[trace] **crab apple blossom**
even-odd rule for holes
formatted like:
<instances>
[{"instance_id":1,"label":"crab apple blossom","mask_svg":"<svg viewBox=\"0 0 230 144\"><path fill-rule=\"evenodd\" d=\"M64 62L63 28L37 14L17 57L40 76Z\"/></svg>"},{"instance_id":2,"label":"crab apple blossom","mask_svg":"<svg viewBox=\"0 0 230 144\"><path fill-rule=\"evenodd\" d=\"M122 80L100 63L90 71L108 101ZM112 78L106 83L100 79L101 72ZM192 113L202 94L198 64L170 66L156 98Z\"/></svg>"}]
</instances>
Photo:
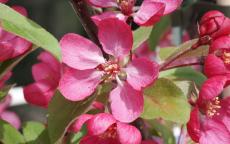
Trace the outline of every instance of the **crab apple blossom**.
<instances>
[{"instance_id":1,"label":"crab apple blossom","mask_svg":"<svg viewBox=\"0 0 230 144\"><path fill-rule=\"evenodd\" d=\"M23 54L31 48L32 44L28 41L20 37L6 31L1 28L1 23L0 25L0 54L1 52L0 58L0 62L2 62L6 60L14 58ZM12 6L13 9L25 16L27 16L27 12L24 7L18 6ZM2 54L3 52L4 54L4 55Z\"/></svg>"},{"instance_id":2,"label":"crab apple blossom","mask_svg":"<svg viewBox=\"0 0 230 144\"><path fill-rule=\"evenodd\" d=\"M102 20L98 26L98 37L104 51L106 53L110 55L110 59L106 60L103 56L99 47L90 41L76 34L67 34L61 39L60 43L62 50L62 62L67 65L67 67L59 83L59 90L64 96L66 98L73 101L80 101L90 96L101 82L112 81L117 80L117 86L110 94L111 109L114 117L123 122L130 122L134 120L139 116L143 109L143 101L142 88L147 86L153 82L158 77L158 64L150 61L144 58L138 58L127 64L126 65L122 64L122 60L129 54L133 44L132 32L129 26L126 23L114 18Z\"/></svg>"},{"instance_id":3,"label":"crab apple blossom","mask_svg":"<svg viewBox=\"0 0 230 144\"><path fill-rule=\"evenodd\" d=\"M86 136L85 136L81 139L80 144L140 144L141 142L141 134L138 129L131 125L120 122L115 119L111 114L105 113L99 113L101 114L91 115L92 116L86 115L82 115L83 119L82 117L80 121L79 122L81 126L85 123L88 131L87 132Z\"/></svg>"},{"instance_id":4,"label":"crab apple blossom","mask_svg":"<svg viewBox=\"0 0 230 144\"><path fill-rule=\"evenodd\" d=\"M154 24L159 21L161 17L170 13L180 6L180 5L182 2L182 0L173 0L175 1L169 0L144 0L141 5L139 9L136 11L134 7L135 7L136 0L88 0L89 4L93 5L94 6L103 8L112 7L118 8L125 16L132 16L134 20L134 22L141 26L150 26Z\"/></svg>"},{"instance_id":5,"label":"crab apple blossom","mask_svg":"<svg viewBox=\"0 0 230 144\"><path fill-rule=\"evenodd\" d=\"M190 136L194 141L200 144L229 144L230 142L230 122L229 124L230 116L230 98L228 97L224 99L220 99L216 96L213 100L203 101L201 106L197 106L193 109L191 113L189 122L187 124L187 129Z\"/></svg>"},{"instance_id":6,"label":"crab apple blossom","mask_svg":"<svg viewBox=\"0 0 230 144\"><path fill-rule=\"evenodd\" d=\"M49 102L54 94L58 85L60 79L61 71L61 65L52 55L47 52L43 52L38 56L38 60L41 62L32 66L32 74L35 81L35 82L29 85L24 87L23 90L25 98L28 103L44 107L47 107Z\"/></svg>"}]
</instances>

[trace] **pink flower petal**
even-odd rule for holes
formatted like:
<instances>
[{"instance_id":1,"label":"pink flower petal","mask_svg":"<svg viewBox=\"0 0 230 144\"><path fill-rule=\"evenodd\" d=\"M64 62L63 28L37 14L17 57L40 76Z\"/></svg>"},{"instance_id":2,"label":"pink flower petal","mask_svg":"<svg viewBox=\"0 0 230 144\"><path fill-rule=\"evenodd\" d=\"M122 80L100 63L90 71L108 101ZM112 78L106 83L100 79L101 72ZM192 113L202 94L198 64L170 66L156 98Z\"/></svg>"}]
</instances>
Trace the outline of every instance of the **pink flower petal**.
<instances>
[{"instance_id":1,"label":"pink flower petal","mask_svg":"<svg viewBox=\"0 0 230 144\"><path fill-rule=\"evenodd\" d=\"M110 18L116 18L122 21L126 22L127 17L124 15L123 14L110 11L105 11L107 12L103 12L103 13L99 15L95 15L91 17L95 24L98 25L99 25L100 22L105 19Z\"/></svg>"},{"instance_id":2,"label":"pink flower petal","mask_svg":"<svg viewBox=\"0 0 230 144\"><path fill-rule=\"evenodd\" d=\"M0 3L4 3L8 2L8 0L0 0Z\"/></svg>"},{"instance_id":3,"label":"pink flower petal","mask_svg":"<svg viewBox=\"0 0 230 144\"><path fill-rule=\"evenodd\" d=\"M138 91L132 88L128 83L124 83L123 86L119 85L113 90L110 93L110 99L111 105L110 105L113 116L118 120L122 122L131 122L138 118L142 112L143 110L143 104L144 104L143 100L143 96L141 91Z\"/></svg>"},{"instance_id":4,"label":"pink flower petal","mask_svg":"<svg viewBox=\"0 0 230 144\"><path fill-rule=\"evenodd\" d=\"M104 133L112 124L116 123L116 121L112 115L107 113L101 113L94 116L94 117L90 119L87 123L88 134L91 135L98 135Z\"/></svg>"},{"instance_id":5,"label":"pink flower petal","mask_svg":"<svg viewBox=\"0 0 230 144\"><path fill-rule=\"evenodd\" d=\"M138 59L134 59L125 69L125 70L127 74L127 80L130 85L135 89L137 90L141 90L142 88L147 86L153 82L157 77L159 72L159 66L157 63L149 61L148 59L144 58L136 58Z\"/></svg>"},{"instance_id":6,"label":"pink flower petal","mask_svg":"<svg viewBox=\"0 0 230 144\"><path fill-rule=\"evenodd\" d=\"M4 98L0 103L0 116L2 112L10 105L12 97L11 99L11 96L8 96Z\"/></svg>"},{"instance_id":7,"label":"pink flower petal","mask_svg":"<svg viewBox=\"0 0 230 144\"><path fill-rule=\"evenodd\" d=\"M227 70L222 60L214 55L212 54L210 54L206 57L204 67L204 72L207 77L212 77L218 75L223 75L227 73Z\"/></svg>"},{"instance_id":8,"label":"pink flower petal","mask_svg":"<svg viewBox=\"0 0 230 144\"><path fill-rule=\"evenodd\" d=\"M22 15L26 17L28 16L27 10L23 7L21 6L16 6L18 5L10 7Z\"/></svg>"},{"instance_id":9,"label":"pink flower petal","mask_svg":"<svg viewBox=\"0 0 230 144\"><path fill-rule=\"evenodd\" d=\"M211 43L209 50L210 53L213 53L218 50L222 50L220 49L224 50L227 49L225 50L230 50L230 45L229 40L230 42L230 38L227 34L227 36L223 36L216 39Z\"/></svg>"},{"instance_id":10,"label":"pink flower petal","mask_svg":"<svg viewBox=\"0 0 230 144\"><path fill-rule=\"evenodd\" d=\"M202 127L202 131L201 136L199 142L199 144L229 144L230 142L230 134L226 127L220 122L219 121L215 121L211 119L206 119L208 120L205 120Z\"/></svg>"},{"instance_id":11,"label":"pink flower petal","mask_svg":"<svg viewBox=\"0 0 230 144\"><path fill-rule=\"evenodd\" d=\"M54 94L55 90L56 87L53 87L49 80L44 79L37 82L29 85L25 87L24 88L23 90L25 98L28 103L33 104L38 106L47 107L51 99Z\"/></svg>"},{"instance_id":12,"label":"pink flower petal","mask_svg":"<svg viewBox=\"0 0 230 144\"><path fill-rule=\"evenodd\" d=\"M93 115L88 114L84 114L80 116L79 117L73 124L72 123L69 129L69 131L76 133L80 131L82 127L85 123L87 121L93 117Z\"/></svg>"},{"instance_id":13,"label":"pink flower petal","mask_svg":"<svg viewBox=\"0 0 230 144\"><path fill-rule=\"evenodd\" d=\"M110 138L111 139L107 138L102 138L99 136L94 136L89 135L85 136L81 139L80 144L121 144L118 140Z\"/></svg>"},{"instance_id":14,"label":"pink flower petal","mask_svg":"<svg viewBox=\"0 0 230 144\"><path fill-rule=\"evenodd\" d=\"M64 95L65 98L74 101L79 101L84 99L90 96L95 90L97 86L101 81L101 78L103 74L103 72L94 70L95 69L83 70L78 70L70 68L68 68L64 73L61 79L59 84L59 88L60 92Z\"/></svg>"},{"instance_id":15,"label":"pink flower petal","mask_svg":"<svg viewBox=\"0 0 230 144\"><path fill-rule=\"evenodd\" d=\"M117 130L119 139L121 143L122 144L139 144L141 143L141 139L142 139L140 131L135 127L127 124L118 122L117 125Z\"/></svg>"},{"instance_id":16,"label":"pink flower petal","mask_svg":"<svg viewBox=\"0 0 230 144\"><path fill-rule=\"evenodd\" d=\"M161 16L163 16L163 15L165 8L165 4L163 3L158 3L154 1L150 0L144 0L144 1L141 6L139 10L134 16L134 22L141 26L150 26L154 24L160 20Z\"/></svg>"},{"instance_id":17,"label":"pink flower petal","mask_svg":"<svg viewBox=\"0 0 230 144\"><path fill-rule=\"evenodd\" d=\"M5 82L12 76L12 72L7 72L0 80L0 89L4 86Z\"/></svg>"},{"instance_id":18,"label":"pink flower petal","mask_svg":"<svg viewBox=\"0 0 230 144\"><path fill-rule=\"evenodd\" d=\"M190 117L190 119L188 123L187 124L187 129L188 133L192 139L193 141L198 142L199 142L200 134L201 133L200 128L200 121L199 114L199 110L196 106L191 112Z\"/></svg>"},{"instance_id":19,"label":"pink flower petal","mask_svg":"<svg viewBox=\"0 0 230 144\"><path fill-rule=\"evenodd\" d=\"M212 77L205 81L202 86L200 91L199 96L202 99L207 100L211 100L216 97L222 92L224 87L227 80L227 77L223 76L214 76L216 77Z\"/></svg>"},{"instance_id":20,"label":"pink flower petal","mask_svg":"<svg viewBox=\"0 0 230 144\"><path fill-rule=\"evenodd\" d=\"M139 47L138 45L138 47L135 51L135 55L138 57L144 57L152 60L156 57L156 53L155 52L150 50L149 46L148 41L143 42Z\"/></svg>"},{"instance_id":21,"label":"pink flower petal","mask_svg":"<svg viewBox=\"0 0 230 144\"><path fill-rule=\"evenodd\" d=\"M79 35L70 33L68 34L67 34L62 38L60 42L62 53L62 59L64 63L73 68L81 70L90 69L97 67L99 64L104 63L105 63L102 53L99 47L98 47L93 43L87 39Z\"/></svg>"},{"instance_id":22,"label":"pink flower petal","mask_svg":"<svg viewBox=\"0 0 230 144\"><path fill-rule=\"evenodd\" d=\"M12 44L12 48L14 51L11 57L12 58L14 58L18 56L22 55L30 49L32 45L33 44L28 41L22 38L18 37L17 37L13 40L9 42Z\"/></svg>"},{"instance_id":23,"label":"pink flower petal","mask_svg":"<svg viewBox=\"0 0 230 144\"><path fill-rule=\"evenodd\" d=\"M172 12L178 8L181 4L183 0L152 0L155 2L164 3L165 5L164 15L168 14Z\"/></svg>"},{"instance_id":24,"label":"pink flower petal","mask_svg":"<svg viewBox=\"0 0 230 144\"><path fill-rule=\"evenodd\" d=\"M54 56L47 52L43 52L39 54L41 55L38 56L38 60L44 63L45 63L51 67L54 71L59 72L60 72L60 69L61 67L59 62Z\"/></svg>"},{"instance_id":25,"label":"pink flower petal","mask_svg":"<svg viewBox=\"0 0 230 144\"><path fill-rule=\"evenodd\" d=\"M2 119L6 121L10 124L17 129L19 129L21 125L21 122L19 118L16 113L8 111L4 111L1 115L0 113L0 119Z\"/></svg>"},{"instance_id":26,"label":"pink flower petal","mask_svg":"<svg viewBox=\"0 0 230 144\"><path fill-rule=\"evenodd\" d=\"M140 143L142 144L158 144L158 143L152 140L145 140Z\"/></svg>"},{"instance_id":27,"label":"pink flower petal","mask_svg":"<svg viewBox=\"0 0 230 144\"><path fill-rule=\"evenodd\" d=\"M132 32L130 27L125 23L115 18L111 18L101 21L98 27L98 36L99 40L101 43L104 51L108 54L112 55L117 58L122 58L127 55L128 55L130 50L132 49L133 41Z\"/></svg>"},{"instance_id":28,"label":"pink flower petal","mask_svg":"<svg viewBox=\"0 0 230 144\"><path fill-rule=\"evenodd\" d=\"M5 43L1 43L0 41L0 54L1 52L0 58L0 62L6 61L6 60L10 59L13 53L13 48L12 50L11 44Z\"/></svg>"},{"instance_id":29,"label":"pink flower petal","mask_svg":"<svg viewBox=\"0 0 230 144\"><path fill-rule=\"evenodd\" d=\"M90 4L94 6L103 8L110 7L118 7L116 0L87 0Z\"/></svg>"}]
</instances>

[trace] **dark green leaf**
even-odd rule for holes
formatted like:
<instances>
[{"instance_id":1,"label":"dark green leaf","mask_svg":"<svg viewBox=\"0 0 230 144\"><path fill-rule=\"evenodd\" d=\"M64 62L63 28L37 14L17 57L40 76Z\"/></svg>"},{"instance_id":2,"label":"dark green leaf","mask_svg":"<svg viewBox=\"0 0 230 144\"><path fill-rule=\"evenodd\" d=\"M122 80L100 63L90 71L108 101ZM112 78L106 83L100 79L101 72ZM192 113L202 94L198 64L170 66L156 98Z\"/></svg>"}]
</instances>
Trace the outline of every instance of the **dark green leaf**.
<instances>
[{"instance_id":1,"label":"dark green leaf","mask_svg":"<svg viewBox=\"0 0 230 144\"><path fill-rule=\"evenodd\" d=\"M89 109L90 106L94 100L95 100L96 96L95 94L84 100L75 102L67 100L62 96L60 92L56 92L56 94L53 98L48 107L48 129L51 142L52 143L62 143L62 139L67 129L73 121L77 119L77 117L84 113L86 113Z\"/></svg>"},{"instance_id":2,"label":"dark green leaf","mask_svg":"<svg viewBox=\"0 0 230 144\"><path fill-rule=\"evenodd\" d=\"M6 122L2 120L0 120L0 142L4 143L5 144L21 144L25 143L23 137L17 130L18 129L16 129Z\"/></svg>"},{"instance_id":3,"label":"dark green leaf","mask_svg":"<svg viewBox=\"0 0 230 144\"><path fill-rule=\"evenodd\" d=\"M0 3L0 15L1 25L5 30L13 33L26 39L39 47L41 47L50 52L59 59L61 58L60 46L56 38L55 38L48 32L40 26L31 20L23 16L15 11L9 7L5 5Z\"/></svg>"},{"instance_id":4,"label":"dark green leaf","mask_svg":"<svg viewBox=\"0 0 230 144\"><path fill-rule=\"evenodd\" d=\"M190 110L190 106L187 101L186 97L181 89L175 84L170 80L164 78L160 78L152 85L146 88L144 91L145 100L144 111L142 115L143 118L148 119L161 118L175 122L181 123L185 123L188 121L189 117Z\"/></svg>"}]
</instances>

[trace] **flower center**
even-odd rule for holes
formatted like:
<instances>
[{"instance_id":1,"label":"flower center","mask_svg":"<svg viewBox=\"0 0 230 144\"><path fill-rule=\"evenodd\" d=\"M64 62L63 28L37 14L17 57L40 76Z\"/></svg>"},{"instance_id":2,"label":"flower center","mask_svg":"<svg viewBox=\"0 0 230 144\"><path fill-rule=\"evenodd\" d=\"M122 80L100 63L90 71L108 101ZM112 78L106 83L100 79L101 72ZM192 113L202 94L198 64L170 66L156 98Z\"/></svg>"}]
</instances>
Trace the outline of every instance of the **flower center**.
<instances>
[{"instance_id":1,"label":"flower center","mask_svg":"<svg viewBox=\"0 0 230 144\"><path fill-rule=\"evenodd\" d=\"M213 117L215 115L219 115L218 110L221 108L220 103L219 97L214 98L212 101L211 101L207 103L207 107L206 114L208 117Z\"/></svg>"},{"instance_id":2,"label":"flower center","mask_svg":"<svg viewBox=\"0 0 230 144\"><path fill-rule=\"evenodd\" d=\"M117 0L118 5L119 5L121 10L123 14L127 15L131 15L132 13L132 9L135 4L135 0Z\"/></svg>"},{"instance_id":3,"label":"flower center","mask_svg":"<svg viewBox=\"0 0 230 144\"><path fill-rule=\"evenodd\" d=\"M116 76L120 71L120 68L119 63L116 59L115 61L109 61L105 63L98 66L98 70L103 71L104 71L104 73L107 81L108 80L115 80Z\"/></svg>"},{"instance_id":4,"label":"flower center","mask_svg":"<svg viewBox=\"0 0 230 144\"><path fill-rule=\"evenodd\" d=\"M117 128L116 124L114 124L110 126L106 131L107 132L105 132L99 136L100 138L107 139L116 139L117 137Z\"/></svg>"},{"instance_id":5,"label":"flower center","mask_svg":"<svg viewBox=\"0 0 230 144\"><path fill-rule=\"evenodd\" d=\"M223 52L222 58L225 64L230 64L230 52Z\"/></svg>"}]
</instances>

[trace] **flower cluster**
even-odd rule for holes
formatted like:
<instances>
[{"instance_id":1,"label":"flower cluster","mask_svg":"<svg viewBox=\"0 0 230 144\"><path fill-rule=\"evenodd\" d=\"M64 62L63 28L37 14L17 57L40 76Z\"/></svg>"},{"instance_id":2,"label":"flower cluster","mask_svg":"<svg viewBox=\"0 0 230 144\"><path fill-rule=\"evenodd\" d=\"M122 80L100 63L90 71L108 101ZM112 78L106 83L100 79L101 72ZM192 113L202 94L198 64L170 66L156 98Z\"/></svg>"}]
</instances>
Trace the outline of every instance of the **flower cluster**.
<instances>
[{"instance_id":1,"label":"flower cluster","mask_svg":"<svg viewBox=\"0 0 230 144\"><path fill-rule=\"evenodd\" d=\"M230 126L229 122L230 116L230 106L229 108L230 99L229 97L223 98L219 96L222 92L224 88L229 85L230 51L230 36L229 38L230 30L230 22L229 18L225 17L221 12L217 11L211 11L206 13L201 20L200 33L201 36L207 36L211 37L211 41L209 43L209 53L205 60L204 69L204 73L208 78L203 84L199 93L195 108L192 110L190 120L187 125L189 134L194 141L203 144L209 143L214 144L218 143L225 144L229 143L230 137Z\"/></svg>"}]
</instances>

